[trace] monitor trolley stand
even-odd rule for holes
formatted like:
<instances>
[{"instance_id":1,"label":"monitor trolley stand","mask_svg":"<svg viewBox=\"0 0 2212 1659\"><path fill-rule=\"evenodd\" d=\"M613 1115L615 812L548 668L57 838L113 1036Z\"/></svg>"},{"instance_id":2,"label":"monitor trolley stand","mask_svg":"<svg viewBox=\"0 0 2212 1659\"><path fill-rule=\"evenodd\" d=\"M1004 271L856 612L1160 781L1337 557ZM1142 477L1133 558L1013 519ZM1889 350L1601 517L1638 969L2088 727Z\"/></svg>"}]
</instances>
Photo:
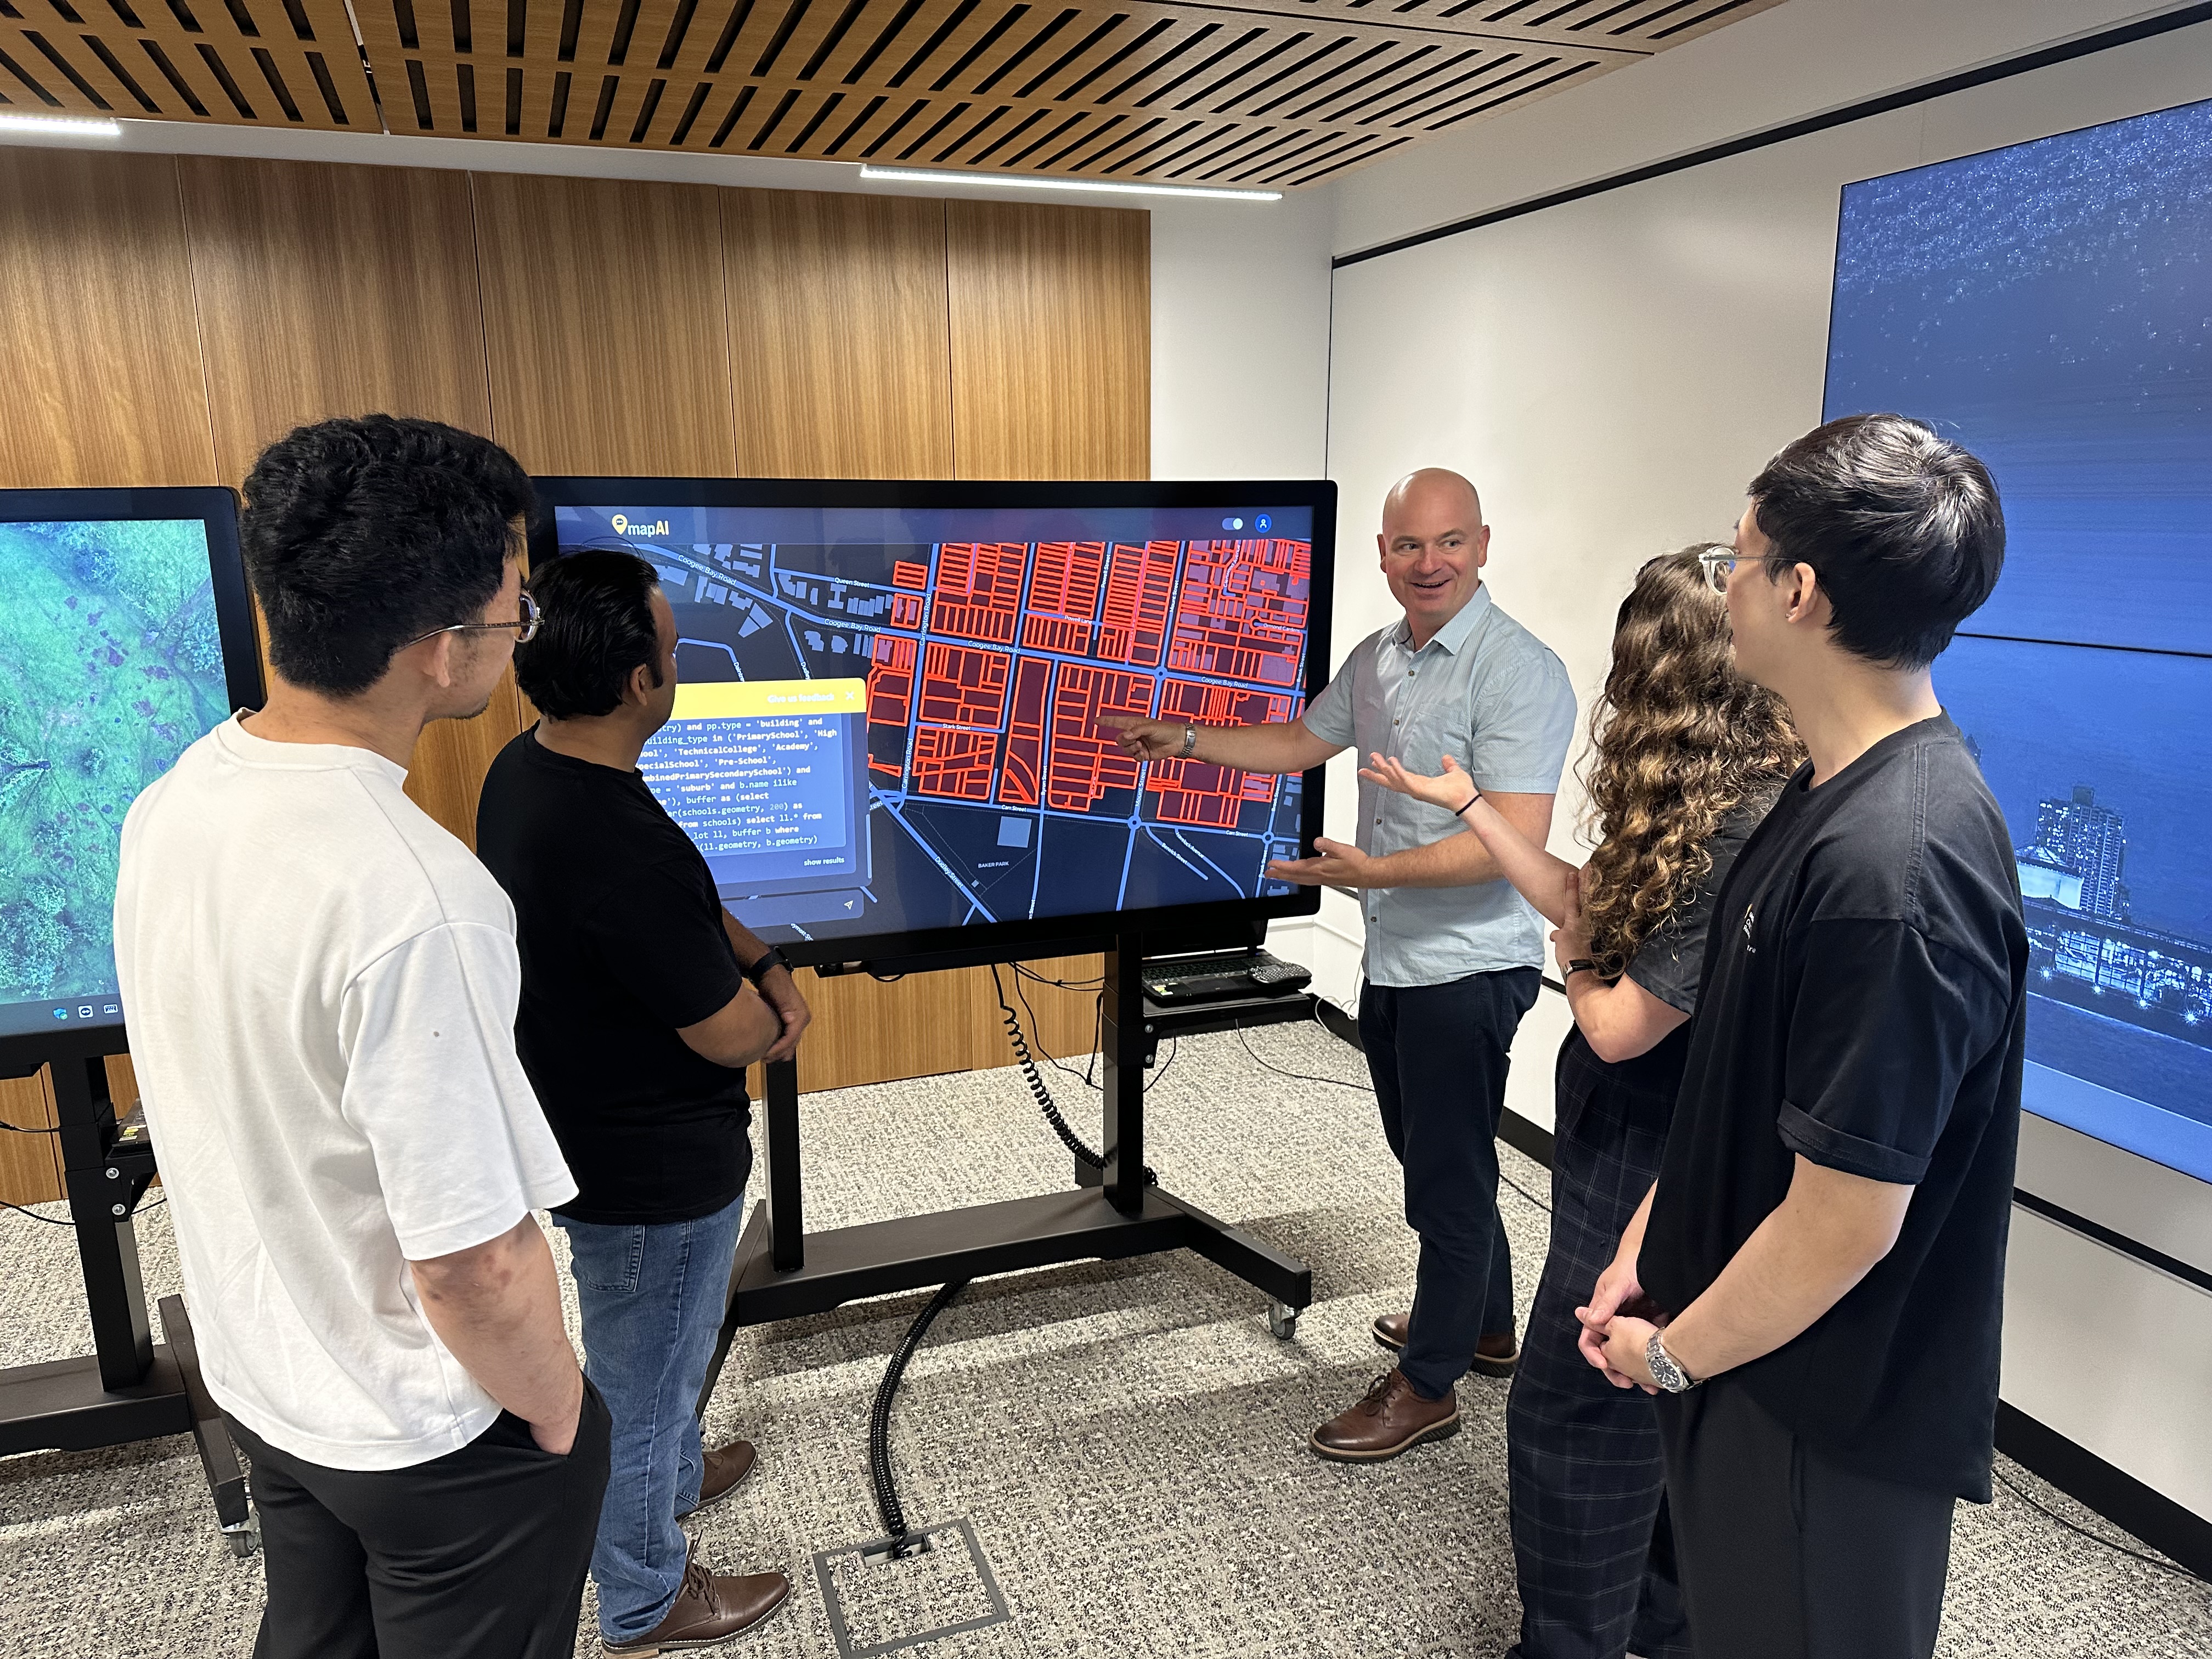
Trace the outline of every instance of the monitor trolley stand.
<instances>
[{"instance_id":1,"label":"monitor trolley stand","mask_svg":"<svg viewBox=\"0 0 2212 1659\"><path fill-rule=\"evenodd\" d=\"M132 1212L156 1171L154 1151L140 1119L118 1123L101 1058L76 1050L51 1060L66 1188L94 1334L94 1354L0 1370L0 1455L39 1449L86 1450L190 1432L196 1443L222 1532L235 1556L251 1556L258 1542L243 1471L224 1420L203 1383L191 1325L180 1296L163 1297L157 1311L166 1345L154 1341L140 1274Z\"/></svg>"},{"instance_id":2,"label":"monitor trolley stand","mask_svg":"<svg viewBox=\"0 0 2212 1659\"><path fill-rule=\"evenodd\" d=\"M1143 1095L1146 1044L1139 938L1124 934L1106 952L1101 1037L1104 1118L1103 1183L1066 1191L806 1235L803 1226L796 1066L789 1060L767 1066L764 1109L768 1194L749 1218L737 1250L726 1316L698 1408L711 1397L737 1328L824 1312L856 1299L1070 1261L1123 1258L1188 1248L1255 1286L1270 1299L1267 1321L1273 1335L1288 1340L1313 1293L1310 1267L1144 1180Z\"/></svg>"}]
</instances>

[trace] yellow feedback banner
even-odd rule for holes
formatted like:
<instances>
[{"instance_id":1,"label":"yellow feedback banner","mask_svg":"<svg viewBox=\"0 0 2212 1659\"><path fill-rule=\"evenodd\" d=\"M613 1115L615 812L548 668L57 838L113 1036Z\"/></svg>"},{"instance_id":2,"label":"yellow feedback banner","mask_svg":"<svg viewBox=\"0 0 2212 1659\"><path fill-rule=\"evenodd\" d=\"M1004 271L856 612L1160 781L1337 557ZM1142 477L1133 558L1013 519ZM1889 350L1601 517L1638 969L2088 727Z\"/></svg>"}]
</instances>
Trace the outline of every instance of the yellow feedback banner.
<instances>
[{"instance_id":1,"label":"yellow feedback banner","mask_svg":"<svg viewBox=\"0 0 2212 1659\"><path fill-rule=\"evenodd\" d=\"M680 684L677 689L672 718L684 720L762 717L797 714L858 714L866 711L866 679L845 678Z\"/></svg>"}]
</instances>

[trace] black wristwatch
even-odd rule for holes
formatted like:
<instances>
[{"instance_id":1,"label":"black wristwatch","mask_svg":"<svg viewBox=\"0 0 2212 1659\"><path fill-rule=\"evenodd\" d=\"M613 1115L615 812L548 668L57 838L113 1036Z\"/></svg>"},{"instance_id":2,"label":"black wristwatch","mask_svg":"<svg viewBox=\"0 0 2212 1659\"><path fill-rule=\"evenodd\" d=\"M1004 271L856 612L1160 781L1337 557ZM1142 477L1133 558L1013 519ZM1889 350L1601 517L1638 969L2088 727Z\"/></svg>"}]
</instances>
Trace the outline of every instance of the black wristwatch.
<instances>
[{"instance_id":1,"label":"black wristwatch","mask_svg":"<svg viewBox=\"0 0 2212 1659\"><path fill-rule=\"evenodd\" d=\"M1595 973L1598 970L1596 965L1593 960L1585 957L1571 959L1566 965L1564 977L1571 977L1574 972L1587 970Z\"/></svg>"},{"instance_id":2,"label":"black wristwatch","mask_svg":"<svg viewBox=\"0 0 2212 1659\"><path fill-rule=\"evenodd\" d=\"M790 964L779 948L772 945L763 955L751 963L742 968L741 972L757 988L762 986L767 974L774 969L782 968L788 971Z\"/></svg>"}]
</instances>

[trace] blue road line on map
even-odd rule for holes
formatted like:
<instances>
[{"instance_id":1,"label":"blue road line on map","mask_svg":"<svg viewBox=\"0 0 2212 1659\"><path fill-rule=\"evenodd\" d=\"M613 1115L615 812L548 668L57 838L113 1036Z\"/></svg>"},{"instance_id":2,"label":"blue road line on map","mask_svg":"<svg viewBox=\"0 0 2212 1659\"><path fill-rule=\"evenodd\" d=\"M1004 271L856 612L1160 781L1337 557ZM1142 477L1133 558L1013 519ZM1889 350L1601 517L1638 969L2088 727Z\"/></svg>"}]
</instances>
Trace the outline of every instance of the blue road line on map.
<instances>
[{"instance_id":1,"label":"blue road line on map","mask_svg":"<svg viewBox=\"0 0 2212 1659\"><path fill-rule=\"evenodd\" d=\"M1146 836L1194 876L1203 878L1204 872L1177 852L1148 823L1140 825Z\"/></svg>"},{"instance_id":2,"label":"blue road line on map","mask_svg":"<svg viewBox=\"0 0 2212 1659\"><path fill-rule=\"evenodd\" d=\"M932 631L926 624L920 629L903 629L819 613L774 590L762 591L733 574L676 549L653 549L685 563L732 590L777 608L785 617L787 629L793 617L857 635L885 633L915 638L918 643L935 641L1103 670L1129 673L1153 680L1153 712L1157 712L1158 696L1166 678L1173 675L1200 684L1218 683L1232 687L1301 697L1304 665L1303 646L1293 668L1293 682L1288 684L1213 671L1176 671L1164 661L1152 667L1027 646L1020 642L1021 623L1033 616L1046 616L1046 620L1066 620L1033 611L1025 605L1016 610L1016 640L1006 645ZM838 577L846 588L896 595L914 591ZM775 544L763 550L763 567L774 573ZM1182 555L1178 557L1176 581L1182 580ZM821 580L817 573L805 573ZM1094 629L1104 626L1093 621Z\"/></svg>"},{"instance_id":3,"label":"blue road line on map","mask_svg":"<svg viewBox=\"0 0 2212 1659\"><path fill-rule=\"evenodd\" d=\"M901 827L937 866L944 875L986 920L995 921L998 918L984 905L977 896L955 872L951 867L939 853L902 815L895 806L886 808Z\"/></svg>"},{"instance_id":4,"label":"blue road line on map","mask_svg":"<svg viewBox=\"0 0 2212 1659\"><path fill-rule=\"evenodd\" d=\"M720 649L729 657L738 680L742 682L744 678L742 664L732 647L722 641L694 639L678 635L678 647L690 645L703 648Z\"/></svg>"},{"instance_id":5,"label":"blue road line on map","mask_svg":"<svg viewBox=\"0 0 2212 1659\"><path fill-rule=\"evenodd\" d=\"M1238 884L1216 864L1201 850L1190 842L1181 828L1170 832L1180 844L1214 872L1234 891L1242 892Z\"/></svg>"}]
</instances>

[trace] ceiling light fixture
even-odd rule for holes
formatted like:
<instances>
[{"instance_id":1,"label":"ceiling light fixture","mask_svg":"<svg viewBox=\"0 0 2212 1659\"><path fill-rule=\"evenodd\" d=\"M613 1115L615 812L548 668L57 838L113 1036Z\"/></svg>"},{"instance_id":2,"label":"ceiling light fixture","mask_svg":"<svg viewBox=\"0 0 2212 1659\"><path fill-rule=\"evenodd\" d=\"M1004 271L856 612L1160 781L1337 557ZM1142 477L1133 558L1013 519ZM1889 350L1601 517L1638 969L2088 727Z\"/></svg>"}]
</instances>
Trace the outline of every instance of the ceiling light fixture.
<instances>
[{"instance_id":1,"label":"ceiling light fixture","mask_svg":"<svg viewBox=\"0 0 2212 1659\"><path fill-rule=\"evenodd\" d=\"M56 133L82 137L116 137L121 135L120 124L112 119L78 118L33 115L0 114L0 131L33 131Z\"/></svg>"},{"instance_id":2,"label":"ceiling light fixture","mask_svg":"<svg viewBox=\"0 0 2212 1659\"><path fill-rule=\"evenodd\" d=\"M1175 197L1262 202L1281 200L1280 191L1100 181L1060 177L1030 176L884 167L863 163L859 169L863 179L956 186L972 185L1081 192Z\"/></svg>"}]
</instances>

